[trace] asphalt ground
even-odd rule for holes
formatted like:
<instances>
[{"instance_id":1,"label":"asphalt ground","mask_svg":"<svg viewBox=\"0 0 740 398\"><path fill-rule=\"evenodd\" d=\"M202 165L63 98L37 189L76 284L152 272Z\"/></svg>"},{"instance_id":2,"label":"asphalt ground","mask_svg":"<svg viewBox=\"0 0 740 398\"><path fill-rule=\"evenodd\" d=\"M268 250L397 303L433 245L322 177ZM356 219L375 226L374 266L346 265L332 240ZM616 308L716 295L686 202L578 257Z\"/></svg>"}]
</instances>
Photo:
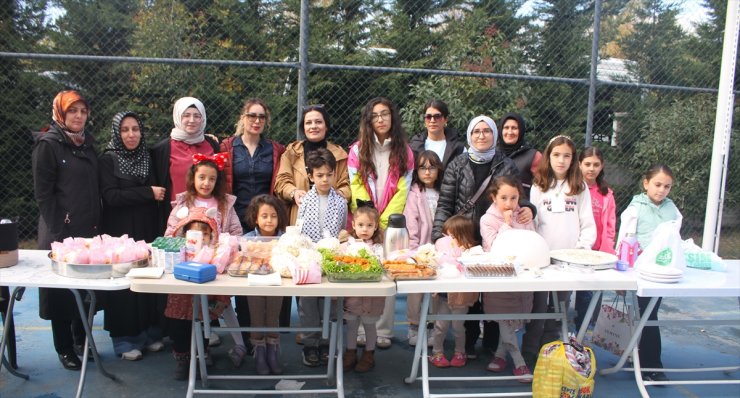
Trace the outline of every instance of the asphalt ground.
<instances>
[{"instance_id":1,"label":"asphalt ground","mask_svg":"<svg viewBox=\"0 0 740 398\"><path fill-rule=\"evenodd\" d=\"M0 370L0 397L17 398L29 397L40 398L74 397L80 373L63 369L54 352L49 322L38 318L38 289L28 289L14 311L17 333L19 370L30 375L28 382L10 375L6 369ZM117 376L117 382L105 377L90 363L84 397L128 397L145 398L180 397L186 394L186 382L174 381L173 376L175 363L170 353L170 344L163 352L147 353L141 361L131 362L116 357L107 332L102 329L103 313L97 313L94 323L95 340L106 369ZM367 374L349 373L345 375L345 396L350 397L422 397L421 383L406 384L403 379L410 374L413 349L406 340L405 297L400 295L397 301L395 335L392 347L376 352L376 367ZM736 326L662 327L664 366L707 367L740 365L740 329ZM737 298L702 298L670 299L662 301L660 319L670 319L696 314L710 318L739 317L740 303ZM735 385L648 387L651 397L740 397L740 386ZM514 381L491 382L438 382L431 385L434 393L472 393L525 391L530 387ZM622 372L606 376L596 376L594 397L638 397L639 393L631 373ZM301 346L295 344L294 334L283 334L281 359L286 368L286 374L300 374L316 371L301 365ZM491 356L479 347L479 359L469 361L464 368L430 369L433 376L481 376L492 375L484 370ZM212 350L216 362L209 372L213 374L235 373L234 368L226 354L232 342L228 334L221 332L222 344ZM708 377L728 380L740 378L740 371L727 374L722 372L668 374L673 379L699 380ZM272 389L275 382L241 381L237 382L211 381L212 387L231 388ZM595 346L598 369L609 367L618 361L615 356ZM254 362L248 357L236 373L255 374ZM325 380L308 381L304 389L325 387ZM447 351L452 351L452 336L446 340ZM294 311L293 322L297 325L298 319ZM319 394L301 395L312 398ZM209 395L222 398L226 394Z\"/></svg>"}]
</instances>

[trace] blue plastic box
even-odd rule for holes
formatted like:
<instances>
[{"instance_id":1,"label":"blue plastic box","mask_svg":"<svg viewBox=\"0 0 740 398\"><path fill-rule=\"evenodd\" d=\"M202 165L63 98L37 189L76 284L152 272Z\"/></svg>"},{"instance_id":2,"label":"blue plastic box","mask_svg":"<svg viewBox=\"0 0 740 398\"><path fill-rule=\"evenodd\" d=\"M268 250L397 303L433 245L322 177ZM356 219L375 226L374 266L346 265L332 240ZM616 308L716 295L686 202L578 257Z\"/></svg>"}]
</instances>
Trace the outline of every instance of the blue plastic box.
<instances>
[{"instance_id":1,"label":"blue plastic box","mask_svg":"<svg viewBox=\"0 0 740 398\"><path fill-rule=\"evenodd\" d=\"M194 262L182 262L174 265L174 277L177 279L197 283L203 283L211 281L216 278L217 270L215 265L211 264L206 264Z\"/></svg>"}]
</instances>

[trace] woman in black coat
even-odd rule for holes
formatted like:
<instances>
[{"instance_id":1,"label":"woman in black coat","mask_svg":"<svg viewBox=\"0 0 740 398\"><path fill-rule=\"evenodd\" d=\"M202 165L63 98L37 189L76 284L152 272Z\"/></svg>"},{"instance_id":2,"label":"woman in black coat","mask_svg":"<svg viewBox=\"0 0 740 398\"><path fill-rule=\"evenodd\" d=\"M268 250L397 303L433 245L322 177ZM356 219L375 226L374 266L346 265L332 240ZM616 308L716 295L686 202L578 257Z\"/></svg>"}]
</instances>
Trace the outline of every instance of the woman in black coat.
<instances>
[{"instance_id":1,"label":"woman in black coat","mask_svg":"<svg viewBox=\"0 0 740 398\"><path fill-rule=\"evenodd\" d=\"M104 152L99 159L99 177L100 189L103 201L102 232L114 236L128 235L136 240L153 241L158 235L157 212L157 201L163 201L166 189L153 183L150 154L146 144L141 121L135 113L126 111L117 113L113 118L111 138ZM126 290L108 292L105 309L104 328L110 332L116 354L127 360L141 360L143 350L158 351L162 349L160 320L163 319L164 300L157 300L160 295L137 293Z\"/></svg>"},{"instance_id":2,"label":"woman in black coat","mask_svg":"<svg viewBox=\"0 0 740 398\"><path fill-rule=\"evenodd\" d=\"M98 165L93 136L84 130L90 108L86 100L74 90L59 92L53 102L53 120L47 131L33 134L35 139L32 156L32 168L35 198L39 207L38 249L49 250L51 243L69 237L92 237L99 234L100 204L97 169ZM81 362L77 355L81 355L85 336L74 297L67 289L41 289L39 291L39 314L42 319L51 320L52 331L55 349L63 366L71 370L80 370Z\"/></svg>"},{"instance_id":3,"label":"woman in black coat","mask_svg":"<svg viewBox=\"0 0 740 398\"><path fill-rule=\"evenodd\" d=\"M432 233L432 241L442 238L442 228L445 221L453 215L461 214L472 219L476 227L476 238L480 243L480 220L492 203L489 195L484 191L474 201L473 198L480 187L488 183L484 182L488 176L519 175L515 163L496 148L498 132L493 119L480 115L471 120L467 129L468 152L459 155L451 161L444 172ZM466 337L466 356L471 359L476 357L475 344L480 333L479 321L465 321ZM498 324L494 322L485 322L483 345L492 352L496 350L499 337ZM534 207L527 201L519 201L522 208L517 216L520 222L525 223L533 218ZM479 300L467 313L471 314L483 313L481 304Z\"/></svg>"}]
</instances>

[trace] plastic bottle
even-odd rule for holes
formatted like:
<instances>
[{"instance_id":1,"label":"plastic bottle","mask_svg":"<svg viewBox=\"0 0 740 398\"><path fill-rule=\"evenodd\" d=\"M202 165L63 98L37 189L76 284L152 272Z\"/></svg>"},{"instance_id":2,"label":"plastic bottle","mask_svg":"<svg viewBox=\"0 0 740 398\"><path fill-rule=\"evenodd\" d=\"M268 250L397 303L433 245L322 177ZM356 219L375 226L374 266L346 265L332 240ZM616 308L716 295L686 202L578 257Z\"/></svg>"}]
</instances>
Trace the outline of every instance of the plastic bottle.
<instances>
[{"instance_id":1,"label":"plastic bottle","mask_svg":"<svg viewBox=\"0 0 740 398\"><path fill-rule=\"evenodd\" d=\"M618 250L618 254L619 260L628 263L629 267L633 267L637 258L641 251L641 249L636 237L634 233L627 233L620 243Z\"/></svg>"}]
</instances>

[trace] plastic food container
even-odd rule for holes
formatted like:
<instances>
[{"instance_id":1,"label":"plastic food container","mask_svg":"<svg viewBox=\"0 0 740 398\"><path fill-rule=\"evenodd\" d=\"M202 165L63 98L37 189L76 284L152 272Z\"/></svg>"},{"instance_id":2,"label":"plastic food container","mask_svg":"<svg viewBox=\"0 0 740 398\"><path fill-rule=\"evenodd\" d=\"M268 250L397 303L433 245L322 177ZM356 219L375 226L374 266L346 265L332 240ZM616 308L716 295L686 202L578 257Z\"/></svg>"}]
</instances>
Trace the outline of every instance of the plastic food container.
<instances>
[{"instance_id":1,"label":"plastic food container","mask_svg":"<svg viewBox=\"0 0 740 398\"><path fill-rule=\"evenodd\" d=\"M230 276L235 276L244 277L250 274L268 274L273 272L270 262L272 255L272 250L278 241L279 237L265 237L260 236L256 237L242 237L240 240L240 252L228 266L227 271Z\"/></svg>"},{"instance_id":2,"label":"plastic food container","mask_svg":"<svg viewBox=\"0 0 740 398\"><path fill-rule=\"evenodd\" d=\"M140 268L149 266L149 258L124 263L108 264L81 264L69 263L55 260L50 252L49 257L51 261L53 272L62 276L66 277L84 279L104 279L124 277L131 268Z\"/></svg>"},{"instance_id":3,"label":"plastic food container","mask_svg":"<svg viewBox=\"0 0 740 398\"><path fill-rule=\"evenodd\" d=\"M368 272L343 272L327 273L327 278L329 282L342 283L365 282L379 282L382 278L383 272Z\"/></svg>"},{"instance_id":4,"label":"plastic food container","mask_svg":"<svg viewBox=\"0 0 740 398\"><path fill-rule=\"evenodd\" d=\"M465 277L470 278L511 278L516 277L521 270L521 266L519 263L500 259L490 258L473 257L466 259L461 257L458 261L463 265Z\"/></svg>"}]
</instances>

